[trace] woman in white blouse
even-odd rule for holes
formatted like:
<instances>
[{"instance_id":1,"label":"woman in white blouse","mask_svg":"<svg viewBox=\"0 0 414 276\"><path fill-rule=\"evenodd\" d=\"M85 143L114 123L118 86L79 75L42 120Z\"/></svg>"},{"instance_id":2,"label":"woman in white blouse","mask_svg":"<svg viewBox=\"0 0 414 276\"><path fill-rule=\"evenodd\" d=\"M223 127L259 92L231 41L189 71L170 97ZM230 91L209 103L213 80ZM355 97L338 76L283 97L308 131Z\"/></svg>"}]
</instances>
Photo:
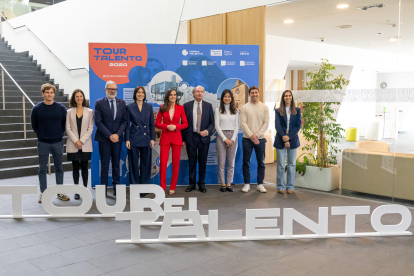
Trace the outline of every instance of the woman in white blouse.
<instances>
[{"instance_id":1,"label":"woman in white blouse","mask_svg":"<svg viewBox=\"0 0 414 276\"><path fill-rule=\"evenodd\" d=\"M236 108L234 98L232 92L226 88L222 93L219 107L215 111L215 126L217 133L216 147L218 162L218 180L221 184L220 191L225 192L227 191L232 192L234 191L230 184L234 181L233 180L235 159L237 150L237 137L239 130L239 112ZM226 156L227 158L227 184L226 186L224 168L225 168Z\"/></svg>"}]
</instances>

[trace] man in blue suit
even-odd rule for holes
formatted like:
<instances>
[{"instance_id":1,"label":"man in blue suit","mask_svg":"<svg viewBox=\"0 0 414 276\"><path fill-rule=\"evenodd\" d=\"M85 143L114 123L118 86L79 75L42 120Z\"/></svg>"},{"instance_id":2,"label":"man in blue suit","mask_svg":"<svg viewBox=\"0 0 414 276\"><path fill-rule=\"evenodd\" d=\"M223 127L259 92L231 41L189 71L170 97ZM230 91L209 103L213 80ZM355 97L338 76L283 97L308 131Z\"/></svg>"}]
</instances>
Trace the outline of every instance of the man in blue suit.
<instances>
[{"instance_id":1,"label":"man in blue suit","mask_svg":"<svg viewBox=\"0 0 414 276\"><path fill-rule=\"evenodd\" d=\"M112 175L113 195L116 196L116 186L120 181L120 159L123 136L127 123L127 119L126 106L125 102L121 99L116 98L117 92L117 84L112 81L108 81L105 87L106 97L97 100L95 104L95 110L94 114L95 118L95 122L97 129L94 140L99 142L99 151L101 159L101 184L108 186L108 175L110 159L112 158Z\"/></svg>"},{"instance_id":2,"label":"man in blue suit","mask_svg":"<svg viewBox=\"0 0 414 276\"><path fill-rule=\"evenodd\" d=\"M193 95L195 100L188 102L184 104L184 110L187 117L188 127L182 131L182 136L184 144L186 148L189 162L189 185L186 190L186 192L190 192L196 188L196 180L197 160L199 167L199 180L198 182L199 190L204 193L206 192L205 181L207 158L210 142L210 137L213 133L214 125L214 118L212 106L211 104L202 100L204 95L205 90L202 86L198 86L193 89Z\"/></svg>"}]
</instances>

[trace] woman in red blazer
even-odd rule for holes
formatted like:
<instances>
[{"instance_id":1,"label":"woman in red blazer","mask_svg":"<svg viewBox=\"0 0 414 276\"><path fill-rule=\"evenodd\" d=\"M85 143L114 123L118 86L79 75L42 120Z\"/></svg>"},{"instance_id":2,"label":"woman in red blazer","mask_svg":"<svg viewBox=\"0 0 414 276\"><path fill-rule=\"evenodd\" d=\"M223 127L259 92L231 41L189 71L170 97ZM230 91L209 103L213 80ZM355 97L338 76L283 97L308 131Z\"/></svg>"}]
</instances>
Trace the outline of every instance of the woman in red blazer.
<instances>
[{"instance_id":1,"label":"woman in red blazer","mask_svg":"<svg viewBox=\"0 0 414 276\"><path fill-rule=\"evenodd\" d=\"M164 105L161 106L156 119L155 126L163 131L159 142L160 148L160 173L161 187L166 191L166 178L167 166L169 157L170 147L172 148L172 175L169 194L174 194L178 177L181 152L182 141L181 130L188 127L187 118L185 114L183 106L179 105L179 101L177 95L177 91L174 89L168 89L164 98ZM179 123L181 118L181 124Z\"/></svg>"}]
</instances>

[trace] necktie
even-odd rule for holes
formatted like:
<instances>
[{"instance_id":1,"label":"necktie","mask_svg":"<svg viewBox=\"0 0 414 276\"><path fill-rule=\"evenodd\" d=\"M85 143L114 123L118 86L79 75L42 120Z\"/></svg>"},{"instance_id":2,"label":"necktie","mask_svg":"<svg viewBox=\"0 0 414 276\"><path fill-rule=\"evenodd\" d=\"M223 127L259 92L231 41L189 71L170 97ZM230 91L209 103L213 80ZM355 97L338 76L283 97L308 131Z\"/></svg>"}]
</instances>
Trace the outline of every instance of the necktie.
<instances>
[{"instance_id":1,"label":"necktie","mask_svg":"<svg viewBox=\"0 0 414 276\"><path fill-rule=\"evenodd\" d=\"M200 105L200 103L198 103L197 112L197 133L200 133L201 119L201 114L202 116Z\"/></svg>"},{"instance_id":2,"label":"necktie","mask_svg":"<svg viewBox=\"0 0 414 276\"><path fill-rule=\"evenodd\" d=\"M111 100L111 112L113 120L114 120L115 111L114 110L114 100Z\"/></svg>"}]
</instances>

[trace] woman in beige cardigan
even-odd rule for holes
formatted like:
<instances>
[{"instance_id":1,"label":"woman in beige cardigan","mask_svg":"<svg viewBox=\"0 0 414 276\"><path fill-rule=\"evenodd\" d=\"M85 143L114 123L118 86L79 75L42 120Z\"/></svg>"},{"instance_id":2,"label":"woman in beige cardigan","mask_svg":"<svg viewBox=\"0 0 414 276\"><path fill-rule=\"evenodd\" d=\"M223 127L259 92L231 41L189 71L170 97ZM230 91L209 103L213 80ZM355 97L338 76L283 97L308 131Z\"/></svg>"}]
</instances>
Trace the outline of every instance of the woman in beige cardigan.
<instances>
[{"instance_id":1,"label":"woman in beige cardigan","mask_svg":"<svg viewBox=\"0 0 414 276\"><path fill-rule=\"evenodd\" d=\"M91 159L92 147L92 141L91 137L93 130L94 123L93 114L93 110L86 107L87 103L83 91L77 88L72 94L70 101L70 105L71 109L68 110L66 118L66 130L68 137L66 145L66 149L68 161L72 161L74 183L79 185L79 168L81 168L84 187L87 187L88 179L88 163ZM79 194L75 194L75 199L79 201Z\"/></svg>"}]
</instances>

